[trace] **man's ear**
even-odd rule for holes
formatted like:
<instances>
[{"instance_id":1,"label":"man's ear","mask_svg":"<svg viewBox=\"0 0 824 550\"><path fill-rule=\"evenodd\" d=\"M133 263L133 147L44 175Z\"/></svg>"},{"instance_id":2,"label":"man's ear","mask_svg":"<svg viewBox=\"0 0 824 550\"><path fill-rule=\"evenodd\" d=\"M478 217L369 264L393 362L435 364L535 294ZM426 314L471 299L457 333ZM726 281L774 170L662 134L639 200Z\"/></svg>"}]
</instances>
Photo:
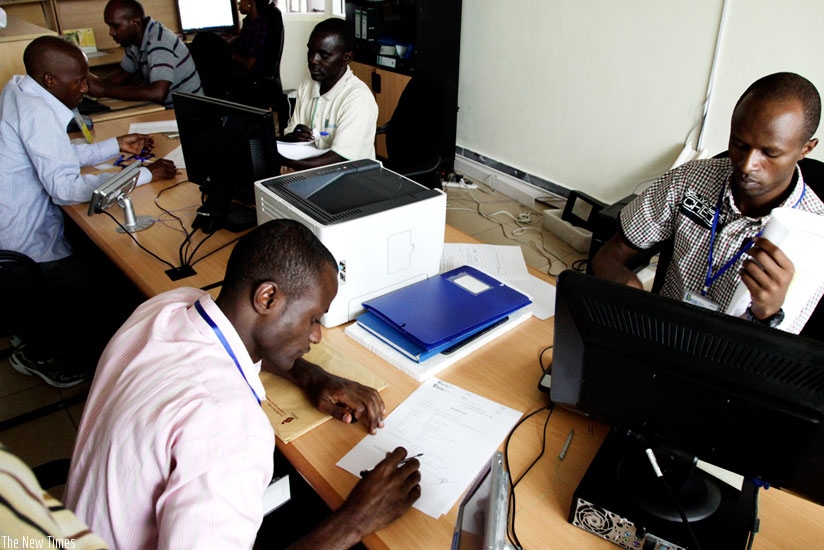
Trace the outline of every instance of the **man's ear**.
<instances>
[{"instance_id":1,"label":"man's ear","mask_svg":"<svg viewBox=\"0 0 824 550\"><path fill-rule=\"evenodd\" d=\"M48 90L52 90L56 82L55 76L51 73L47 72L43 76L43 87Z\"/></svg>"},{"instance_id":2,"label":"man's ear","mask_svg":"<svg viewBox=\"0 0 824 550\"><path fill-rule=\"evenodd\" d=\"M259 284L256 288L253 295L253 305L256 311L260 314L269 314L283 298L283 294L275 282L268 281Z\"/></svg>"},{"instance_id":3,"label":"man's ear","mask_svg":"<svg viewBox=\"0 0 824 550\"><path fill-rule=\"evenodd\" d=\"M802 154L801 159L805 158L818 144L818 138L812 138L805 144L802 150Z\"/></svg>"}]
</instances>

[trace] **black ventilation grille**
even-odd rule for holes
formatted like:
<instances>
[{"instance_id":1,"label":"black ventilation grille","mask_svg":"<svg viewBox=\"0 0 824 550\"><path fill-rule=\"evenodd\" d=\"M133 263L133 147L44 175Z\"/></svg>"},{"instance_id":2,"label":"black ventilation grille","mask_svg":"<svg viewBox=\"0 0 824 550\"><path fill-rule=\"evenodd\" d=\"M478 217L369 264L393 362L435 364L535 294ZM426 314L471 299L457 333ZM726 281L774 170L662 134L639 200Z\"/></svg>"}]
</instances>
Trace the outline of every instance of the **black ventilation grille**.
<instances>
[{"instance_id":1,"label":"black ventilation grille","mask_svg":"<svg viewBox=\"0 0 824 550\"><path fill-rule=\"evenodd\" d=\"M697 364L721 363L742 373L746 373L783 386L816 394L824 394L824 366L799 359L783 357L765 350L763 344L756 348L744 342L726 338L724 334L693 326L684 325L646 315L637 308L626 308L594 298L586 297L582 300L590 323L622 335L658 344L693 356ZM765 333L757 332L754 327L752 338L766 337ZM632 345L628 338L627 345Z\"/></svg>"}]
</instances>

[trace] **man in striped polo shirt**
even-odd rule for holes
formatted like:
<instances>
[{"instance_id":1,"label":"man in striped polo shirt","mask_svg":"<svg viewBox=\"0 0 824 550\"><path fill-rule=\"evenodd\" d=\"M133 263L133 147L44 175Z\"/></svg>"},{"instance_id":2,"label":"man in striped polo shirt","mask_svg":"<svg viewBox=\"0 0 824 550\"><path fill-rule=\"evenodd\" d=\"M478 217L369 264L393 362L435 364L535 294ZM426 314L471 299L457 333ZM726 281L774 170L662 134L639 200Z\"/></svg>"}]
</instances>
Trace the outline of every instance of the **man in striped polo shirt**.
<instances>
[{"instance_id":1,"label":"man in striped polo shirt","mask_svg":"<svg viewBox=\"0 0 824 550\"><path fill-rule=\"evenodd\" d=\"M102 78L92 77L89 82L91 95L133 101L149 101L163 104L167 109L173 106L172 93L177 91L203 94L201 83L195 64L186 45L174 34L157 21L145 15L142 5L134 0L110 0L104 9L104 19L109 28L111 37L126 49L119 68Z\"/></svg>"}]
</instances>

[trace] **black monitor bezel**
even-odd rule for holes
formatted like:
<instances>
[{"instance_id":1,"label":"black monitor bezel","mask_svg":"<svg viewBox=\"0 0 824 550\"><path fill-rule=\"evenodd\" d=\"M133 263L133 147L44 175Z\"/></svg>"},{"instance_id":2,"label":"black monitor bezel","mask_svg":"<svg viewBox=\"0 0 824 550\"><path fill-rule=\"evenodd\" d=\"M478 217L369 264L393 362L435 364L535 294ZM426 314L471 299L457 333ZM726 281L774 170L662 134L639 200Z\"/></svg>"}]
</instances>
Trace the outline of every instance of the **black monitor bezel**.
<instances>
[{"instance_id":1,"label":"black monitor bezel","mask_svg":"<svg viewBox=\"0 0 824 550\"><path fill-rule=\"evenodd\" d=\"M266 170L268 174L258 178L262 180L279 174L282 163L282 159L277 150L277 140L274 116L272 111L211 97L184 92L174 92L173 98L181 146L189 180L200 186L204 193L217 193L224 195L230 190L231 199L252 207L255 203L254 183L259 180L253 176L247 181L218 182L206 180L212 175L204 172L202 158L224 155L226 151L220 151L218 146L211 148L211 154L192 145L200 141L187 139L191 134L200 133L195 125L188 122L188 118L194 112L211 117L219 117L227 115L246 118L261 131L264 143ZM228 167L236 159L224 159Z\"/></svg>"}]
</instances>

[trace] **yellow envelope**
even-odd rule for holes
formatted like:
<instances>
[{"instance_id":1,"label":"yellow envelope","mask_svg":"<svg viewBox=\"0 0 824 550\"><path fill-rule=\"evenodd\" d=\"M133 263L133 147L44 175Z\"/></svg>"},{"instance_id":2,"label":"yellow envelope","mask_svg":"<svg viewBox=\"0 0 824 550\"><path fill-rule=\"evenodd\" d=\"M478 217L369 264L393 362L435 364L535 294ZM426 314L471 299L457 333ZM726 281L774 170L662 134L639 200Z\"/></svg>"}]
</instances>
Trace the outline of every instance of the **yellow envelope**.
<instances>
[{"instance_id":1,"label":"yellow envelope","mask_svg":"<svg viewBox=\"0 0 824 550\"><path fill-rule=\"evenodd\" d=\"M261 405L272 425L279 440L284 443L288 443L333 417L320 412L309 400L302 389L281 377L267 372L261 372L260 376L266 392L266 398ZM329 373L349 379L380 391L388 386L387 382L375 375L364 367L336 349L327 345L323 342L314 346L304 359L319 365Z\"/></svg>"}]
</instances>

